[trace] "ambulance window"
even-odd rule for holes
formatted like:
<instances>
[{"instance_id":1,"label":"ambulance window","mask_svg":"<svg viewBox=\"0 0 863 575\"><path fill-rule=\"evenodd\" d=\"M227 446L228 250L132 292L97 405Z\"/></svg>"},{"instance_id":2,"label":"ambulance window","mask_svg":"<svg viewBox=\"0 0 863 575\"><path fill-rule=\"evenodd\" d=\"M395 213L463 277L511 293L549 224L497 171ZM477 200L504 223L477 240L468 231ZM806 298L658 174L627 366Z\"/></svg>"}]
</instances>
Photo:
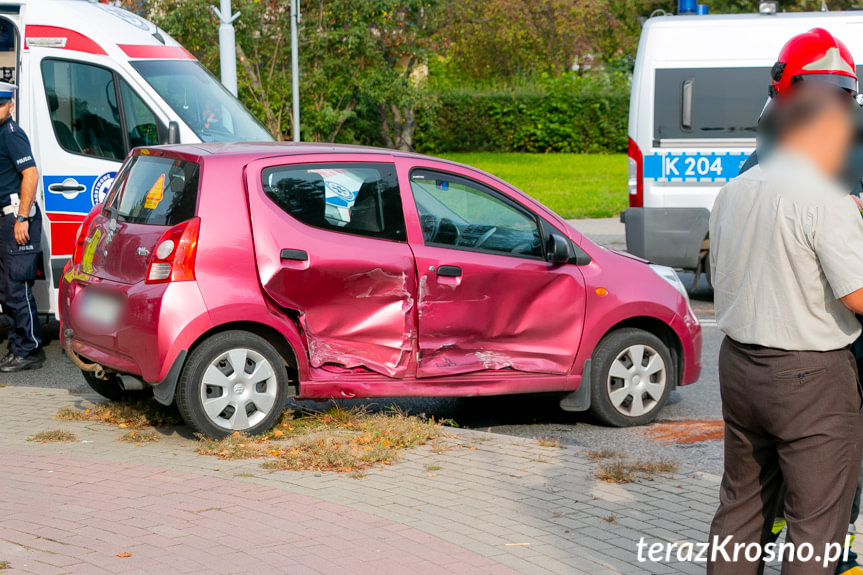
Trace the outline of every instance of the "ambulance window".
<instances>
[{"instance_id":1,"label":"ambulance window","mask_svg":"<svg viewBox=\"0 0 863 575\"><path fill-rule=\"evenodd\" d=\"M16 83L16 70L17 62L16 51L17 41L15 28L11 22L4 18L0 18L0 81L14 83Z\"/></svg>"},{"instance_id":2,"label":"ambulance window","mask_svg":"<svg viewBox=\"0 0 863 575\"><path fill-rule=\"evenodd\" d=\"M130 148L142 146L156 145L160 144L158 121L153 113L125 81L121 79L120 84L126 130L128 134Z\"/></svg>"},{"instance_id":3,"label":"ambulance window","mask_svg":"<svg viewBox=\"0 0 863 575\"><path fill-rule=\"evenodd\" d=\"M57 140L61 147L72 153L114 160L122 160L126 154L126 150L115 89L114 74L108 69L83 63L57 60L43 60L42 65L43 77L52 123Z\"/></svg>"},{"instance_id":4,"label":"ambulance window","mask_svg":"<svg viewBox=\"0 0 863 575\"><path fill-rule=\"evenodd\" d=\"M655 140L672 139L690 139L755 138L758 117L767 99L770 74L768 68L686 68L682 69L657 69L655 74L654 135Z\"/></svg>"},{"instance_id":5,"label":"ambulance window","mask_svg":"<svg viewBox=\"0 0 863 575\"><path fill-rule=\"evenodd\" d=\"M131 66L140 73L143 78L203 142L263 141L272 140L272 136L199 62L192 60L166 60L144 61L130 61Z\"/></svg>"}]
</instances>

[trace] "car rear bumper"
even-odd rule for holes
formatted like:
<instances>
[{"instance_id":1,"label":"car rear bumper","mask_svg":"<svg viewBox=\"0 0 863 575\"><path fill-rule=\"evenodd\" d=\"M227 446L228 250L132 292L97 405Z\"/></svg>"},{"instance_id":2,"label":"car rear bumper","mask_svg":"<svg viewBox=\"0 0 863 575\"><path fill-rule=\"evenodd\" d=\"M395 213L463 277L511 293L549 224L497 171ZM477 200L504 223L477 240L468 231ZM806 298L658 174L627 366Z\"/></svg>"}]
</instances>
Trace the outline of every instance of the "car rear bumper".
<instances>
[{"instance_id":1,"label":"car rear bumper","mask_svg":"<svg viewBox=\"0 0 863 575\"><path fill-rule=\"evenodd\" d=\"M697 267L703 242L707 236L710 211L704 208L628 208L620 216L625 225L627 251L652 262L676 268L692 270Z\"/></svg>"},{"instance_id":2,"label":"car rear bumper","mask_svg":"<svg viewBox=\"0 0 863 575\"><path fill-rule=\"evenodd\" d=\"M207 310L196 283L192 281L150 285L142 283L130 285L93 279L63 280L60 289L60 309L63 328L72 330L71 344L76 354L116 371L138 375L148 383L157 384L166 379L176 359L184 350L188 350L197 337L211 327ZM119 297L123 304L120 318L114 330L92 325L83 317L79 305L83 292L94 289Z\"/></svg>"}]
</instances>

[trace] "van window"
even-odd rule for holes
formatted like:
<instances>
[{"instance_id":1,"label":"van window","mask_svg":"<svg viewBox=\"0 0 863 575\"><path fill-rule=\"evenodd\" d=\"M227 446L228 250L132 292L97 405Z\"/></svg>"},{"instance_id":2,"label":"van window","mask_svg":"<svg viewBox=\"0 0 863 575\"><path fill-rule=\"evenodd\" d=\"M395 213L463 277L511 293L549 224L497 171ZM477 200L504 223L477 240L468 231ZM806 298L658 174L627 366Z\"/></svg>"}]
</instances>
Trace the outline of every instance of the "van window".
<instances>
[{"instance_id":1,"label":"van window","mask_svg":"<svg viewBox=\"0 0 863 575\"><path fill-rule=\"evenodd\" d=\"M42 64L43 77L52 123L58 143L69 152L122 161L126 154L117 101L113 74L109 69L82 63L57 60L44 60Z\"/></svg>"},{"instance_id":2,"label":"van window","mask_svg":"<svg viewBox=\"0 0 863 575\"><path fill-rule=\"evenodd\" d=\"M199 167L196 163L162 157L142 156L133 156L122 168L109 193L107 204L116 209L119 221L142 224L173 226L183 222L195 216L198 195Z\"/></svg>"},{"instance_id":3,"label":"van window","mask_svg":"<svg viewBox=\"0 0 863 575\"><path fill-rule=\"evenodd\" d=\"M130 63L174 111L198 136L204 142L265 141L272 141L272 137L266 130L199 62L191 60L179 61L159 60L155 61L134 61Z\"/></svg>"},{"instance_id":4,"label":"van window","mask_svg":"<svg viewBox=\"0 0 863 575\"><path fill-rule=\"evenodd\" d=\"M127 82L121 79L120 83L121 101L122 99L125 124L125 130L127 134L130 148L156 145L160 144L158 121L153 113L136 93L132 89Z\"/></svg>"},{"instance_id":5,"label":"van window","mask_svg":"<svg viewBox=\"0 0 863 575\"><path fill-rule=\"evenodd\" d=\"M657 69L655 73L654 124L654 139L696 139L755 138L758 118L767 100L770 72L769 68L685 68L681 69Z\"/></svg>"},{"instance_id":6,"label":"van window","mask_svg":"<svg viewBox=\"0 0 863 575\"><path fill-rule=\"evenodd\" d=\"M262 183L266 194L280 208L302 223L312 226L352 234L402 241L406 239L405 224L395 166L391 164L312 164L271 167L262 172Z\"/></svg>"}]
</instances>

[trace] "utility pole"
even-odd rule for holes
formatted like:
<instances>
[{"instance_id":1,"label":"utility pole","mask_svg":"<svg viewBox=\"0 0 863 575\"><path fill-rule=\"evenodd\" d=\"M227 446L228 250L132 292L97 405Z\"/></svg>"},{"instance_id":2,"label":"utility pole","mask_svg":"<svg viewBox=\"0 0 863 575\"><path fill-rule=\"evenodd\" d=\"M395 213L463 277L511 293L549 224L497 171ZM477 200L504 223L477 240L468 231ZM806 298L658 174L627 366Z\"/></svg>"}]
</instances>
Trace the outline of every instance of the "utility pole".
<instances>
[{"instance_id":1,"label":"utility pole","mask_svg":"<svg viewBox=\"0 0 863 575\"><path fill-rule=\"evenodd\" d=\"M301 18L299 0L290 0L291 41L292 91L292 114L293 142L300 142L300 117L299 94L299 74L298 51L298 25Z\"/></svg>"},{"instance_id":2,"label":"utility pole","mask_svg":"<svg viewBox=\"0 0 863 575\"><path fill-rule=\"evenodd\" d=\"M238 93L237 80L235 34L233 23L240 15L239 11L231 15L231 0L220 0L220 9L214 6L210 6L220 20L219 31L220 64L221 74L221 82L235 97Z\"/></svg>"}]
</instances>

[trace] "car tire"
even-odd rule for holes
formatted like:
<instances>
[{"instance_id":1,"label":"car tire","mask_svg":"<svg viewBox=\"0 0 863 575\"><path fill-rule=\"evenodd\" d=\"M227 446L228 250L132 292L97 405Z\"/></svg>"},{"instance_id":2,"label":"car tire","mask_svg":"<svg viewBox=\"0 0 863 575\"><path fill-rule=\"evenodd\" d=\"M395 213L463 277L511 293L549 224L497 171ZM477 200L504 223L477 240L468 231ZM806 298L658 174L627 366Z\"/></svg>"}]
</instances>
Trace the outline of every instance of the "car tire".
<instances>
[{"instance_id":1,"label":"car tire","mask_svg":"<svg viewBox=\"0 0 863 575\"><path fill-rule=\"evenodd\" d=\"M237 432L255 436L272 428L281 416L287 399L289 379L281 356L266 340L252 333L241 331L227 331L208 338L191 352L180 376L175 397L181 415L185 422L197 432L214 439L219 439Z\"/></svg>"},{"instance_id":2,"label":"car tire","mask_svg":"<svg viewBox=\"0 0 863 575\"><path fill-rule=\"evenodd\" d=\"M107 379L99 379L92 372L82 371L82 375L92 390L111 401L118 402L130 402L151 397L153 392L151 387L147 386L141 390L126 390L122 388L119 378L117 374L110 373L106 375Z\"/></svg>"},{"instance_id":3,"label":"car tire","mask_svg":"<svg viewBox=\"0 0 863 575\"><path fill-rule=\"evenodd\" d=\"M592 357L590 378L591 392L591 411L597 419L608 425L619 427L644 425L655 420L674 386L674 368L668 346L654 334L635 328L624 328L615 331L605 337L596 348Z\"/></svg>"}]
</instances>

